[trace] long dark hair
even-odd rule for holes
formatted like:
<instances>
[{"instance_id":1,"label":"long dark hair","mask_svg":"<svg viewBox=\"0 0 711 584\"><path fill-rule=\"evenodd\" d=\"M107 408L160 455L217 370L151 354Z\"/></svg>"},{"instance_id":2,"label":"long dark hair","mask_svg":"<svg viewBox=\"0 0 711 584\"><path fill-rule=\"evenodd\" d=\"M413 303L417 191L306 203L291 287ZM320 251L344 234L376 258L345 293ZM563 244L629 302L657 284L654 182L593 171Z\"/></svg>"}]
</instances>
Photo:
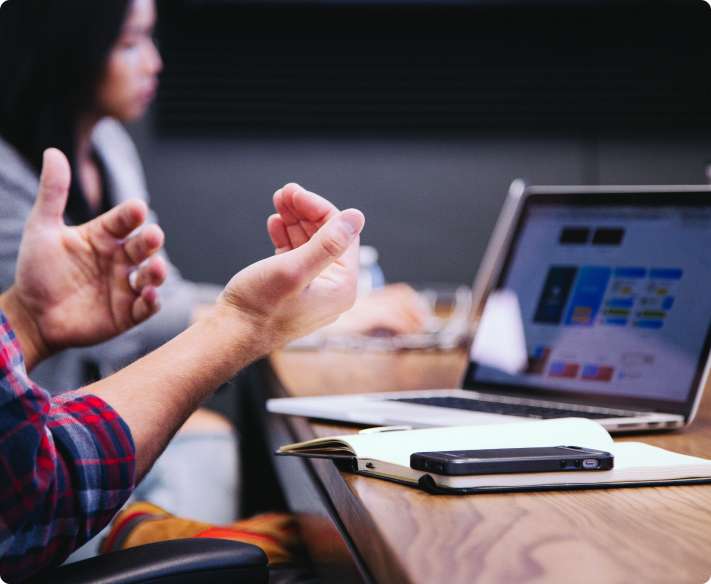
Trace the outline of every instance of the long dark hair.
<instances>
[{"instance_id":1,"label":"long dark hair","mask_svg":"<svg viewBox=\"0 0 711 584\"><path fill-rule=\"evenodd\" d=\"M98 85L104 73L108 56L120 34L131 0L7 0L0 8L0 134L39 172L43 150L49 147L58 147L69 157L74 177L67 212L72 219L88 214L88 207L78 178L76 163L77 137L80 116L94 109Z\"/></svg>"}]
</instances>

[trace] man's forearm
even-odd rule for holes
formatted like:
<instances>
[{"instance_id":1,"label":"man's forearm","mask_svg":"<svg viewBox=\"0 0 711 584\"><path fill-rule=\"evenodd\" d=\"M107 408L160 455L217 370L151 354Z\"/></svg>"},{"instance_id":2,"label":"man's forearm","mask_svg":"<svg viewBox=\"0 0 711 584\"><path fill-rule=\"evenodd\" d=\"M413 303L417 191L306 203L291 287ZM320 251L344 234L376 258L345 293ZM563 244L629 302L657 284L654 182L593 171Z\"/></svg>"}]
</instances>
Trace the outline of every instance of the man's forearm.
<instances>
[{"instance_id":1,"label":"man's forearm","mask_svg":"<svg viewBox=\"0 0 711 584\"><path fill-rule=\"evenodd\" d=\"M249 320L218 312L212 317L201 320L163 346L108 378L84 389L101 397L119 413L131 430L136 446L136 470L138 480L143 477L176 431L205 398L245 366L266 352L268 345L260 341L260 333Z\"/></svg>"},{"instance_id":2,"label":"man's forearm","mask_svg":"<svg viewBox=\"0 0 711 584\"><path fill-rule=\"evenodd\" d=\"M51 352L44 341L34 318L26 309L18 297L14 286L0 295L0 308L5 314L16 335L22 349L27 370L31 371L38 363L49 356Z\"/></svg>"}]
</instances>

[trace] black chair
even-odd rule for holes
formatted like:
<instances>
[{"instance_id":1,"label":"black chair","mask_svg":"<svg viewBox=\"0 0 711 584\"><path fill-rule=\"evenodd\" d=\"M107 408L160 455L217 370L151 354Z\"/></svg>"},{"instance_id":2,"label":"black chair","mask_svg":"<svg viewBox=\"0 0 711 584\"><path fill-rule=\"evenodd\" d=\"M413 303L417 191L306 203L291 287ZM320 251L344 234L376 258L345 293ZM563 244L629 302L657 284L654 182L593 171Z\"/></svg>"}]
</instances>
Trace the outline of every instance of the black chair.
<instances>
[{"instance_id":1,"label":"black chair","mask_svg":"<svg viewBox=\"0 0 711 584\"><path fill-rule=\"evenodd\" d=\"M268 583L269 575L266 556L260 548L249 544L221 539L193 538L148 544L106 554L67 565L41 574L32 579L31 583L76 584L130 584L139 583L164 584L224 583L237 584L247 583L251 584Z\"/></svg>"}]
</instances>

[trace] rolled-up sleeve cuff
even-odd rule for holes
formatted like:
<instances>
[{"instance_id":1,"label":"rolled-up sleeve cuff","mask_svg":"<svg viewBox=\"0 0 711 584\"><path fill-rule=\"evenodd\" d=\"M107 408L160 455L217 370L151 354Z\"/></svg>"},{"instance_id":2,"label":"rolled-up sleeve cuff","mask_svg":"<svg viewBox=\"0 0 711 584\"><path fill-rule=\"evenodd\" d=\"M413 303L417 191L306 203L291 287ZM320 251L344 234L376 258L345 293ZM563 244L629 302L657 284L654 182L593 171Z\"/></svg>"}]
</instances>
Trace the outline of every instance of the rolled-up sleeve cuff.
<instances>
[{"instance_id":1,"label":"rolled-up sleeve cuff","mask_svg":"<svg viewBox=\"0 0 711 584\"><path fill-rule=\"evenodd\" d=\"M135 481L135 445L128 425L112 407L96 395L70 392L54 399L48 418L48 427L52 434L57 448L66 455L62 457L72 468L72 476L80 477L75 494L87 519L82 539L89 539L103 528L126 501L134 489Z\"/></svg>"}]
</instances>

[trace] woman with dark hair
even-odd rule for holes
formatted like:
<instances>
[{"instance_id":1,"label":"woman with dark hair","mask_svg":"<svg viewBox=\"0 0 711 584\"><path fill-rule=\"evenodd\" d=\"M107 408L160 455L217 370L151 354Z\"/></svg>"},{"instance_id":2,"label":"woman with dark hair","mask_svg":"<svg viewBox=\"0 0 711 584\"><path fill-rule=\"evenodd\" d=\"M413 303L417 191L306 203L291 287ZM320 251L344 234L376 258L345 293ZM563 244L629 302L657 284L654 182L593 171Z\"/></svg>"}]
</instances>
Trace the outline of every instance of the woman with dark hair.
<instances>
[{"instance_id":1,"label":"woman with dark hair","mask_svg":"<svg viewBox=\"0 0 711 584\"><path fill-rule=\"evenodd\" d=\"M68 214L77 221L82 215L95 215L103 195L93 180L99 175L97 169L88 173L98 162L90 140L96 124L107 115L120 119L140 116L148 103L148 94L144 92L142 102L136 94L132 104L111 103L102 98L109 94L101 89L118 68L109 62L114 60L114 46L124 34L122 29L131 0L105 0L99 3L89 0L66 2L29 0L5 3L0 21L0 41L2 48L0 67L0 80L3 90L0 100L0 133L36 172L40 167L42 153L47 144L54 144L69 157L73 172L84 170L81 179L73 182ZM162 64L154 48L144 66L146 88L150 87L150 79L159 73ZM137 43L133 41L120 40L124 50L129 48L128 42Z\"/></svg>"},{"instance_id":2,"label":"woman with dark hair","mask_svg":"<svg viewBox=\"0 0 711 584\"><path fill-rule=\"evenodd\" d=\"M134 145L120 123L134 120L144 113L155 93L162 62L152 38L155 16L154 0L10 0L0 5L0 236L0 292L13 283L22 230L36 197L43 150L58 146L69 158L73 177L66 216L68 223L81 224L129 198L149 199L143 173ZM219 415L202 410L192 417L176 437L136 492L136 497L152 501L173 512L212 522L230 521L237 515L237 447L233 427ZM171 265L161 295L161 312L151 320L112 341L97 346L67 351L45 362L33 372L33 379L56 392L83 386L118 369L154 349L186 328L198 306L215 300L219 288L185 281Z\"/></svg>"},{"instance_id":3,"label":"woman with dark hair","mask_svg":"<svg viewBox=\"0 0 711 584\"><path fill-rule=\"evenodd\" d=\"M140 161L128 135L118 122L127 122L142 116L153 98L162 63L151 37L155 18L154 0L21 0L9 0L0 9L0 139L0 201L4 210L0 234L0 289L7 287L13 275L21 228L34 196L43 150L55 146L67 154L76 180L72 181L67 217L74 224L82 223L129 197L149 198ZM65 357L62 363L53 362L37 373L40 381L59 390L87 381L88 369L96 364L100 376L127 363L183 329L189 322L201 292L200 288L181 279L173 269L161 316L132 334L108 345Z\"/></svg>"}]
</instances>

